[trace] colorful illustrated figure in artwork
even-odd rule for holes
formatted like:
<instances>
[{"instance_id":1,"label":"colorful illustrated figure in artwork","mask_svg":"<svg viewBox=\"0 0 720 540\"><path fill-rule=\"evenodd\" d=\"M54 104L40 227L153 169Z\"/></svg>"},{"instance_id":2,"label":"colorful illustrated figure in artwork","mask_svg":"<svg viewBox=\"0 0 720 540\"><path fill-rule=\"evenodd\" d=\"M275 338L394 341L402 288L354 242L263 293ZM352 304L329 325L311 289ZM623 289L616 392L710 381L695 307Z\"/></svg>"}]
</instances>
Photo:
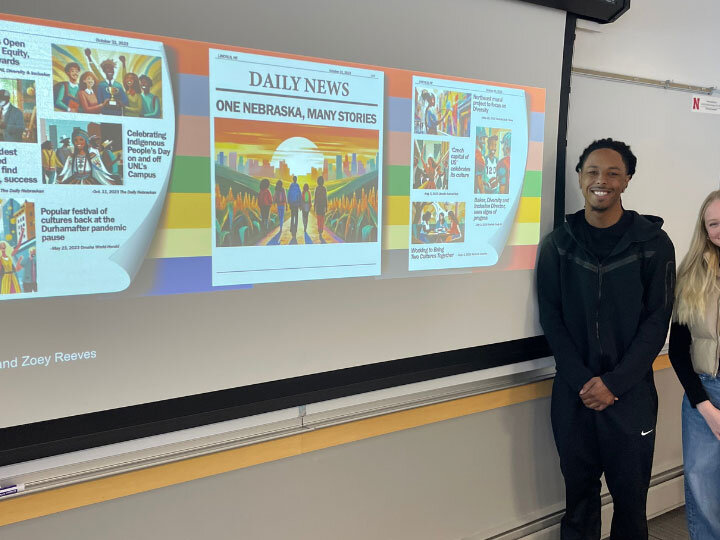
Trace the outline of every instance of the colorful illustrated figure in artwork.
<instances>
[{"instance_id":1,"label":"colorful illustrated figure in artwork","mask_svg":"<svg viewBox=\"0 0 720 540\"><path fill-rule=\"evenodd\" d=\"M98 84L98 100L108 103L102 109L102 114L119 116L123 114L123 108L128 105L128 99L121 83L115 78L116 64L114 60L106 59L99 65L102 71L104 76Z\"/></svg>"},{"instance_id":2,"label":"colorful illustrated figure in artwork","mask_svg":"<svg viewBox=\"0 0 720 540\"><path fill-rule=\"evenodd\" d=\"M412 203L413 224L412 229L412 244L459 243L464 241L465 221L465 203L432 202L421 201Z\"/></svg>"},{"instance_id":3,"label":"colorful illustrated figure in artwork","mask_svg":"<svg viewBox=\"0 0 720 540\"><path fill-rule=\"evenodd\" d=\"M23 280L23 292L37 292L37 271L36 248L32 247L29 251L29 256L24 267Z\"/></svg>"},{"instance_id":4,"label":"colorful illustrated figure in artwork","mask_svg":"<svg viewBox=\"0 0 720 540\"><path fill-rule=\"evenodd\" d=\"M97 141L97 148L104 166L114 177L119 178L122 174L121 170L122 164L122 150L115 150L113 141L107 140L101 143L99 138L95 137Z\"/></svg>"},{"instance_id":5,"label":"colorful illustrated figure in artwork","mask_svg":"<svg viewBox=\"0 0 720 540\"><path fill-rule=\"evenodd\" d=\"M142 90L142 116L148 118L159 118L161 114L161 107L160 98L152 93L151 90L153 83L152 79L146 75L141 75L139 78L139 83Z\"/></svg>"},{"instance_id":6,"label":"colorful illustrated figure in artwork","mask_svg":"<svg viewBox=\"0 0 720 540\"><path fill-rule=\"evenodd\" d=\"M81 70L80 65L76 62L70 62L64 65L64 71L66 75L66 80L58 82L53 85L54 105L57 110L68 112L79 112L80 104L77 96L79 91L79 84L78 80Z\"/></svg>"},{"instance_id":7,"label":"colorful illustrated figure in artwork","mask_svg":"<svg viewBox=\"0 0 720 540\"><path fill-rule=\"evenodd\" d=\"M436 100L435 95L425 90L421 95L422 99L425 103L424 118L424 133L432 135L437 135L438 131L437 127L439 122L438 115L435 109L436 105ZM448 110L445 114L449 114Z\"/></svg>"},{"instance_id":8,"label":"colorful illustrated figure in artwork","mask_svg":"<svg viewBox=\"0 0 720 540\"><path fill-rule=\"evenodd\" d=\"M137 74L127 71L125 56L119 56L122 66L122 70L125 74L123 77L123 87L124 87L128 102L127 106L123 110L125 116L134 117L138 117L142 116L143 110L143 102L141 85Z\"/></svg>"},{"instance_id":9,"label":"colorful illustrated figure in artwork","mask_svg":"<svg viewBox=\"0 0 720 540\"><path fill-rule=\"evenodd\" d=\"M477 132L475 152L475 182L474 189L475 193L483 193L483 181L485 169L485 150L487 138L486 132L484 128L478 128Z\"/></svg>"},{"instance_id":10,"label":"colorful illustrated figure in artwork","mask_svg":"<svg viewBox=\"0 0 720 540\"><path fill-rule=\"evenodd\" d=\"M379 135L377 130L222 118L215 118L214 190L215 194L215 247L311 245L369 242L377 242L379 226ZM441 150L442 141L431 141L433 156ZM438 166L435 176L447 174Z\"/></svg>"},{"instance_id":11,"label":"colorful illustrated figure in artwork","mask_svg":"<svg viewBox=\"0 0 720 540\"><path fill-rule=\"evenodd\" d=\"M278 180L275 186L275 191L274 195L273 200L276 206L278 214L280 226L280 233L282 233L283 226L284 222L285 211L287 202L287 196L281 180Z\"/></svg>"},{"instance_id":12,"label":"colorful illustrated figure in artwork","mask_svg":"<svg viewBox=\"0 0 720 540\"><path fill-rule=\"evenodd\" d=\"M62 169L64 165L59 159L51 141L43 141L41 145L43 177L43 183L48 184L54 184L57 172Z\"/></svg>"},{"instance_id":13,"label":"colorful illustrated figure in artwork","mask_svg":"<svg viewBox=\"0 0 720 540\"><path fill-rule=\"evenodd\" d=\"M448 217L450 221L450 226L447 231L448 237L445 241L448 242L454 242L462 240L462 233L460 230L459 222L454 212L451 209L448 213Z\"/></svg>"},{"instance_id":14,"label":"colorful illustrated figure in artwork","mask_svg":"<svg viewBox=\"0 0 720 540\"><path fill-rule=\"evenodd\" d=\"M72 148L70 146L70 137L63 137L59 141L60 145L56 152L57 157L61 164L61 169L65 163L72 152Z\"/></svg>"},{"instance_id":15,"label":"colorful illustrated figure in artwork","mask_svg":"<svg viewBox=\"0 0 720 540\"><path fill-rule=\"evenodd\" d=\"M72 134L73 152L67 160L58 178L57 184L66 184L105 185L116 185L120 183L119 179L111 175L105 167L97 149L90 146L90 138L86 132L80 129L75 129Z\"/></svg>"},{"instance_id":16,"label":"colorful illustrated figure in artwork","mask_svg":"<svg viewBox=\"0 0 720 540\"><path fill-rule=\"evenodd\" d=\"M443 212L440 212L437 219L436 224L435 230L439 232L443 232L447 231L447 224Z\"/></svg>"},{"instance_id":17,"label":"colorful illustrated figure in artwork","mask_svg":"<svg viewBox=\"0 0 720 540\"><path fill-rule=\"evenodd\" d=\"M14 248L11 248L7 241L0 241L0 269L2 272L2 278L0 278L0 294L14 294L22 292L19 282L17 278L17 274L22 268L21 264L22 260L22 256L18 257L17 264L14 259L22 244L25 230L21 228L17 243Z\"/></svg>"},{"instance_id":18,"label":"colorful illustrated figure in artwork","mask_svg":"<svg viewBox=\"0 0 720 540\"><path fill-rule=\"evenodd\" d=\"M420 240L424 243L428 243L428 237L432 230L430 222L432 217L431 212L427 211L422 214L419 230L419 234Z\"/></svg>"},{"instance_id":19,"label":"colorful illustrated figure in artwork","mask_svg":"<svg viewBox=\"0 0 720 540\"><path fill-rule=\"evenodd\" d=\"M43 178L43 184L70 184L121 185L123 181L123 170L122 125L98 121L54 120L40 119L40 127L44 137L41 147ZM94 80L94 75L87 71L84 75L87 81ZM95 108L102 105L95 103ZM56 143L60 148L55 150Z\"/></svg>"},{"instance_id":20,"label":"colorful illustrated figure in artwork","mask_svg":"<svg viewBox=\"0 0 720 540\"><path fill-rule=\"evenodd\" d=\"M448 134L445 130L448 119L453 114L453 108L442 108L437 100L435 93L423 89L419 97L424 104L422 121L420 131L415 131L417 132L431 135ZM451 125L453 121L451 117L449 121Z\"/></svg>"},{"instance_id":21,"label":"colorful illustrated figure in artwork","mask_svg":"<svg viewBox=\"0 0 720 540\"><path fill-rule=\"evenodd\" d=\"M497 169L498 159L497 153L498 139L496 135L491 135L487 140L487 151L485 157L485 169L483 179L484 193L498 193Z\"/></svg>"},{"instance_id":22,"label":"colorful illustrated figure in artwork","mask_svg":"<svg viewBox=\"0 0 720 540\"><path fill-rule=\"evenodd\" d=\"M314 207L317 223L317 228L321 244L322 243L327 243L323 237L323 234L325 222L325 215L327 211L327 191L324 185L324 179L321 175L317 180L317 186L314 195Z\"/></svg>"},{"instance_id":23,"label":"colorful illustrated figure in artwork","mask_svg":"<svg viewBox=\"0 0 720 540\"><path fill-rule=\"evenodd\" d=\"M293 174L292 181L287 192L287 200L291 215L290 224L290 229L292 237L290 241L291 244L297 244L297 235L299 215L300 208L302 201L302 194L297 180L297 176Z\"/></svg>"},{"instance_id":24,"label":"colorful illustrated figure in artwork","mask_svg":"<svg viewBox=\"0 0 720 540\"><path fill-rule=\"evenodd\" d=\"M500 194L507 194L509 186L510 164L511 140L511 132L509 131L503 136L502 143L502 148L503 158L498 162L497 171L498 188Z\"/></svg>"},{"instance_id":25,"label":"colorful illustrated figure in artwork","mask_svg":"<svg viewBox=\"0 0 720 540\"><path fill-rule=\"evenodd\" d=\"M67 45L52 44L54 105L56 111L119 116L154 118L162 118L162 63L161 58L137 54L98 50Z\"/></svg>"},{"instance_id":26,"label":"colorful illustrated figure in artwork","mask_svg":"<svg viewBox=\"0 0 720 540\"><path fill-rule=\"evenodd\" d=\"M80 112L91 114L98 114L109 104L109 99L102 101L98 101L97 88L98 90L98 79L91 71L87 71L81 75L79 89L77 97L80 105Z\"/></svg>"},{"instance_id":27,"label":"colorful illustrated figure in artwork","mask_svg":"<svg viewBox=\"0 0 720 540\"><path fill-rule=\"evenodd\" d=\"M449 143L444 141L436 141L416 140L413 158L413 189L448 189L448 185L447 172L449 168Z\"/></svg>"},{"instance_id":28,"label":"colorful illustrated figure in artwork","mask_svg":"<svg viewBox=\"0 0 720 540\"><path fill-rule=\"evenodd\" d=\"M303 187L302 196L302 201L301 205L303 225L305 233L307 233L308 226L308 222L310 211L312 207L312 195L309 188L309 186L306 182Z\"/></svg>"},{"instance_id":29,"label":"colorful illustrated figure in artwork","mask_svg":"<svg viewBox=\"0 0 720 540\"><path fill-rule=\"evenodd\" d=\"M475 193L494 194L509 194L511 141L511 131L506 129L478 127L476 134L475 165ZM497 149L501 139L501 150Z\"/></svg>"},{"instance_id":30,"label":"colorful illustrated figure in artwork","mask_svg":"<svg viewBox=\"0 0 720 540\"><path fill-rule=\"evenodd\" d=\"M439 135L462 137L469 137L469 132L471 113L471 101L472 97L470 93L443 90L432 88L415 87L414 131L416 134Z\"/></svg>"},{"instance_id":31,"label":"colorful illustrated figure in artwork","mask_svg":"<svg viewBox=\"0 0 720 540\"><path fill-rule=\"evenodd\" d=\"M258 199L258 203L260 211L262 231L267 232L269 229L269 218L270 210L273 204L273 196L269 189L270 183L268 179L263 179L260 183L260 189Z\"/></svg>"},{"instance_id":32,"label":"colorful illustrated figure in artwork","mask_svg":"<svg viewBox=\"0 0 720 540\"><path fill-rule=\"evenodd\" d=\"M0 88L0 141L17 142L21 142L25 130L25 126L22 112L11 103L11 98L10 93L6 90Z\"/></svg>"},{"instance_id":33,"label":"colorful illustrated figure in artwork","mask_svg":"<svg viewBox=\"0 0 720 540\"><path fill-rule=\"evenodd\" d=\"M34 80L7 78L0 78L0 142L25 143L37 143L36 103L36 89Z\"/></svg>"}]
</instances>

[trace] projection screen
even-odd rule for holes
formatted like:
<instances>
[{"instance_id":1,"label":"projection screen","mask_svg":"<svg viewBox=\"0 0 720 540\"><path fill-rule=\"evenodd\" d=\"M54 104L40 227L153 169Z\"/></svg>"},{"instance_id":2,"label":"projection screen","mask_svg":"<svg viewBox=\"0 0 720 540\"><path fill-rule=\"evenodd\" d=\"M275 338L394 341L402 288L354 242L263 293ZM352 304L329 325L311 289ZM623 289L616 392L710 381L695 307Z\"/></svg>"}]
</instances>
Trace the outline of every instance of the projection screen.
<instances>
[{"instance_id":1,"label":"projection screen","mask_svg":"<svg viewBox=\"0 0 720 540\"><path fill-rule=\"evenodd\" d=\"M248 8L213 0L178 11L162 3L142 9L139 1L95 9L50 7L39 20L20 2L16 15L0 15L0 182L3 342L0 364L5 450L15 451L56 438L73 439L63 426L83 424L82 435L156 421L146 414L155 403L163 421L211 410L202 400L224 395L220 409L253 402L236 415L269 410L280 395L294 403L418 380L459 361L466 371L526 359L541 350L533 289L533 271L539 239L552 228L565 12L508 0L449 1L440 13L434 2L266 2ZM184 427L182 422L138 434ZM389 377L400 364L405 378Z\"/></svg>"}]
</instances>

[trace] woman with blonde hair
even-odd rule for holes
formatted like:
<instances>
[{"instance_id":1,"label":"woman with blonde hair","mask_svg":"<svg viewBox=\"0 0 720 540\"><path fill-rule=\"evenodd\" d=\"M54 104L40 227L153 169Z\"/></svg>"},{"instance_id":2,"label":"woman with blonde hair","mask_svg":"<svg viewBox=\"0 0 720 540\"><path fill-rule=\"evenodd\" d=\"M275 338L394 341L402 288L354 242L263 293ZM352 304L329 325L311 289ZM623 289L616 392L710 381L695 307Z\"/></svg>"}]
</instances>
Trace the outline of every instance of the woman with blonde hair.
<instances>
[{"instance_id":1,"label":"woman with blonde hair","mask_svg":"<svg viewBox=\"0 0 720 540\"><path fill-rule=\"evenodd\" d=\"M720 381L717 377L720 351L720 322L718 318L720 311L720 189L709 194L701 206L689 249L678 269L675 307L670 335L669 357L685 392L682 405L682 429L686 512L691 540L720 538Z\"/></svg>"}]
</instances>

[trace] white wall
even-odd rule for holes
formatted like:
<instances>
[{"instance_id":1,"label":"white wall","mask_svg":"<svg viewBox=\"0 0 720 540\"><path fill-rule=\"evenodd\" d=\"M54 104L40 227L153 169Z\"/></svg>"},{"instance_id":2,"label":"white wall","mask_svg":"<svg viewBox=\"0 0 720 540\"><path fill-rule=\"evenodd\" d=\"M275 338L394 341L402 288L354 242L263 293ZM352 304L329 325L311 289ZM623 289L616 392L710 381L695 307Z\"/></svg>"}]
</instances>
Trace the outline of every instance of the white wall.
<instances>
[{"instance_id":1,"label":"white wall","mask_svg":"<svg viewBox=\"0 0 720 540\"><path fill-rule=\"evenodd\" d=\"M638 169L623 199L626 208L664 217L666 230L675 244L678 263L685 254L699 206L708 192L718 188L720 175L720 116L691 112L691 93L595 79L573 75L570 102L566 198L566 212L575 211L583 207L574 168L582 149L595 139L607 136L628 142L638 158ZM720 87L720 39L717 32L717 22L720 18L720 2L713 0L691 0L684 2L669 0L633 0L629 11L615 23L608 25L580 22L576 40L573 66L614 73L701 86Z\"/></svg>"},{"instance_id":2,"label":"white wall","mask_svg":"<svg viewBox=\"0 0 720 540\"><path fill-rule=\"evenodd\" d=\"M581 21L576 41L573 66L664 80L670 79L676 82L706 86L720 86L720 40L717 33L720 16L720 3L715 0L632 0L630 10L612 25L602 25ZM591 31L582 31L584 27Z\"/></svg>"}]
</instances>

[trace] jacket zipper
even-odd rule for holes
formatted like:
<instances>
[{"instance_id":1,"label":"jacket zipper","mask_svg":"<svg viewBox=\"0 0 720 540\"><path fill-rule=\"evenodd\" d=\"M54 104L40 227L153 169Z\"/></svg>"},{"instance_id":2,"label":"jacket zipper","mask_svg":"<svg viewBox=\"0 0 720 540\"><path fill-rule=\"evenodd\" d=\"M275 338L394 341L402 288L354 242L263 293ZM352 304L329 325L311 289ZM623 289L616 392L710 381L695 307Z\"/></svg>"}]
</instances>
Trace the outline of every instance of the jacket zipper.
<instances>
[{"instance_id":1,"label":"jacket zipper","mask_svg":"<svg viewBox=\"0 0 720 540\"><path fill-rule=\"evenodd\" d=\"M603 356L602 340L601 342L599 331L599 312L601 304L602 278L602 263L598 261L598 302L596 312L596 335L598 342L600 353Z\"/></svg>"}]
</instances>

